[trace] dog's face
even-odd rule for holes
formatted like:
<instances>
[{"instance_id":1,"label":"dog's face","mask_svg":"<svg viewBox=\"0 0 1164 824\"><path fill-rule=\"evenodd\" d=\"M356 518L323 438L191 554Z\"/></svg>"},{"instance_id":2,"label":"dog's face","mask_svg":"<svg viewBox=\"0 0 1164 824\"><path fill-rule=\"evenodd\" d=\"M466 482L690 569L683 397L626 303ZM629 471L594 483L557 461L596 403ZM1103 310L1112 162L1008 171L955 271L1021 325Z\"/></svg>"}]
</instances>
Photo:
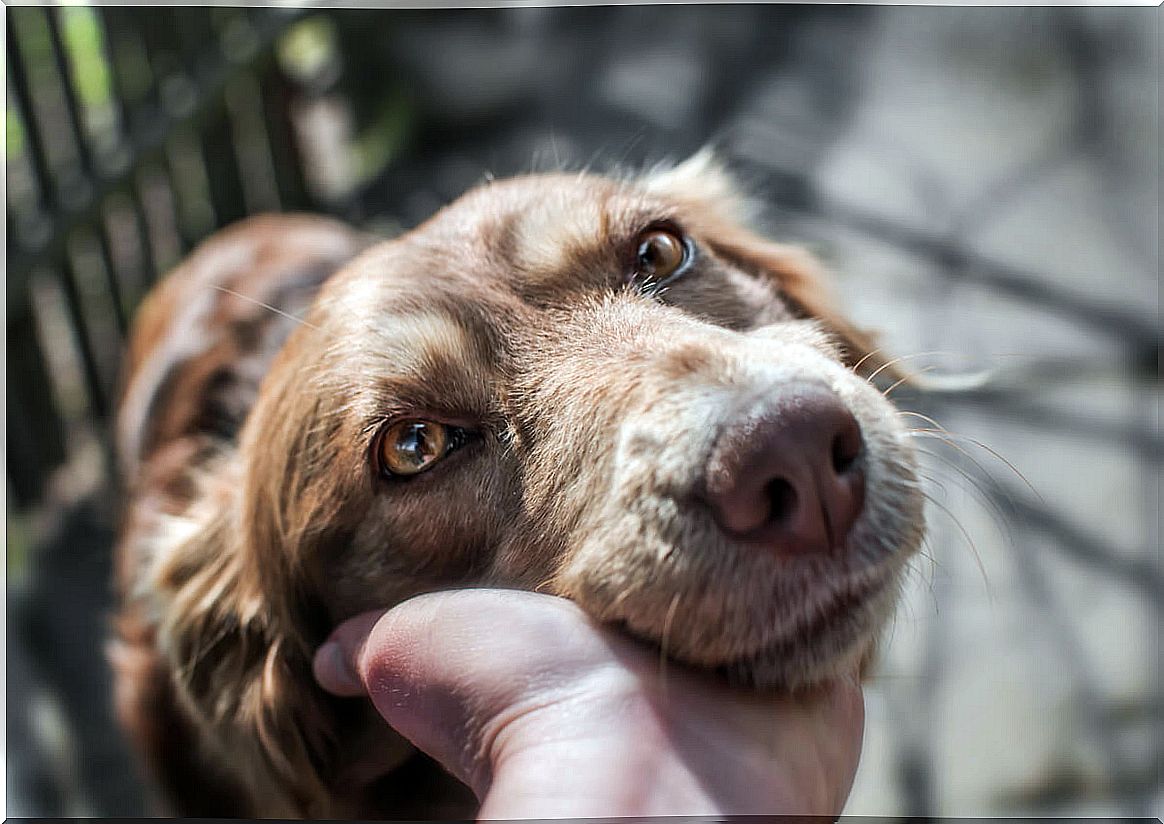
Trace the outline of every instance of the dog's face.
<instances>
[{"instance_id":1,"label":"dog's face","mask_svg":"<svg viewBox=\"0 0 1164 824\"><path fill-rule=\"evenodd\" d=\"M738 202L721 172L700 160L630 183L589 176L539 176L488 185L470 193L415 231L367 252L331 279L267 378L243 436L242 518L256 578L290 593L291 611L317 603L331 622L435 588L477 584L528 588L570 596L599 619L621 623L682 661L722 669L748 684L790 686L812 682L850 665L868 650L895 597L900 569L921 540L921 501L904 426L882 394L849 367L866 352L858 334L823 309L811 265L794 251L763 242L739 227Z\"/></svg>"}]
</instances>

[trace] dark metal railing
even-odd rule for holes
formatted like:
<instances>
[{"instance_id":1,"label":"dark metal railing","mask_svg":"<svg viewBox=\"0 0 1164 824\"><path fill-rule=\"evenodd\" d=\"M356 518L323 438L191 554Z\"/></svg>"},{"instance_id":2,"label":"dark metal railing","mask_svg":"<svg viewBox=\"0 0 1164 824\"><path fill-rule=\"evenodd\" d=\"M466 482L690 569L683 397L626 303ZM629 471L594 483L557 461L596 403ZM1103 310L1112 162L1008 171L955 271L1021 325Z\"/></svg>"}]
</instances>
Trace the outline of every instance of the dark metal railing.
<instances>
[{"instance_id":1,"label":"dark metal railing","mask_svg":"<svg viewBox=\"0 0 1164 824\"><path fill-rule=\"evenodd\" d=\"M119 354L132 308L156 277L208 231L259 209L303 209L313 205L298 161L289 110L293 86L274 59L274 43L302 13L280 9L176 8L132 9L107 5L100 8L25 7L8 9L9 129L18 133L8 146L9 190L7 221L8 447L8 482L17 506L35 503L50 472L68 456L71 428L79 423L104 425L116 388ZM68 322L52 326L52 296ZM58 369L45 354L57 353Z\"/></svg>"}]
</instances>

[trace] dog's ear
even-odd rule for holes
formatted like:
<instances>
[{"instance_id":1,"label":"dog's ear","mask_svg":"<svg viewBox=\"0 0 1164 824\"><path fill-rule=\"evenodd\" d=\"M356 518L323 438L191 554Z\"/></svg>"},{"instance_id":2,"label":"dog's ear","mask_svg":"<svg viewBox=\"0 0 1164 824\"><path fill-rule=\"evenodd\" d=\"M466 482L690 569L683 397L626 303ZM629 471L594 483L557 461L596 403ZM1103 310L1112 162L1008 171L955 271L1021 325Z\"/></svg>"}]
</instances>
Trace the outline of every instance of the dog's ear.
<instances>
[{"instance_id":1,"label":"dog's ear","mask_svg":"<svg viewBox=\"0 0 1164 824\"><path fill-rule=\"evenodd\" d=\"M727 227L713 235L709 242L717 254L743 269L761 277L769 277L775 281L781 293L798 315L820 322L840 345L844 364L868 376L885 366L883 375L894 370L877 344L874 334L855 325L839 310L829 287L827 274L815 256L803 248L773 242L749 230L737 226Z\"/></svg>"},{"instance_id":2,"label":"dog's ear","mask_svg":"<svg viewBox=\"0 0 1164 824\"><path fill-rule=\"evenodd\" d=\"M249 774L247 784L260 789L264 814L277 810L292 818L311 814L313 803L325 797L324 775L337 743L331 740L327 705L311 674L312 645L295 622L295 591L284 581L265 579L247 545L247 530L240 528L241 492L236 473L217 473L195 508L195 517L183 527L188 533L156 574L156 587L171 594L160 631L160 643L174 664L176 693L205 729L213 730L212 740L223 742L225 751L206 754Z\"/></svg>"},{"instance_id":3,"label":"dog's ear","mask_svg":"<svg viewBox=\"0 0 1164 824\"><path fill-rule=\"evenodd\" d=\"M331 629L322 594L326 584L315 564L351 540L349 510L360 505L341 466L362 465L351 453L337 457L327 447L352 441L332 429L336 417L317 418L311 405L321 402L315 393L302 391L303 370L294 355L305 344L294 337L276 359L240 435L238 450L224 463L209 470L192 514L195 526L156 583L162 591L174 592L162 636L179 673L178 688L196 715L232 750L231 762L254 766L250 785L265 793L261 811L281 810L294 817L312 816L315 803L325 802L342 752L334 738L336 706L315 682L312 672L313 653Z\"/></svg>"},{"instance_id":4,"label":"dog's ear","mask_svg":"<svg viewBox=\"0 0 1164 824\"><path fill-rule=\"evenodd\" d=\"M679 165L653 170L644 179L644 187L683 204L698 218L698 231L717 255L755 276L771 278L798 315L819 321L841 346L845 364L867 375L887 364L887 360L877 347L873 334L854 325L839 310L828 286L827 273L815 257L805 249L768 240L750 228L760 210L755 200L746 194L731 174L710 149L704 149Z\"/></svg>"}]
</instances>

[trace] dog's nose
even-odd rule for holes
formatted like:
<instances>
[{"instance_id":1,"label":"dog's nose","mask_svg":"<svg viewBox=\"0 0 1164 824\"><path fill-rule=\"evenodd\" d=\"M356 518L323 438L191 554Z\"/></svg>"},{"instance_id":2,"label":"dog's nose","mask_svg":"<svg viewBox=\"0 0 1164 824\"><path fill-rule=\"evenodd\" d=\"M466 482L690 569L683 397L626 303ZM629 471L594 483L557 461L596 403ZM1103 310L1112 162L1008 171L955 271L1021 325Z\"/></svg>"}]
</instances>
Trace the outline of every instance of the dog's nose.
<instances>
[{"instance_id":1,"label":"dog's nose","mask_svg":"<svg viewBox=\"0 0 1164 824\"><path fill-rule=\"evenodd\" d=\"M706 476L706 496L720 529L737 540L767 544L784 554L836 551L842 546L863 508L865 490L862 457L863 441L859 423L840 398L824 386L806 383L783 388L772 402L728 425L715 446Z\"/></svg>"}]
</instances>

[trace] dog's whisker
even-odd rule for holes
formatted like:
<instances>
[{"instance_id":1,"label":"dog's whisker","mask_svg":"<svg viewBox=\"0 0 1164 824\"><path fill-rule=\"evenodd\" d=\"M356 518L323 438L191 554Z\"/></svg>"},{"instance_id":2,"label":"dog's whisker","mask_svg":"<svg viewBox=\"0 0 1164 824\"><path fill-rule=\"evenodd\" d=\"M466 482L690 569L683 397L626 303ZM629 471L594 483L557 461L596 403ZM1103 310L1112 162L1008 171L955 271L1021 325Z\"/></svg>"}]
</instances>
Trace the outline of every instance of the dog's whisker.
<instances>
[{"instance_id":1,"label":"dog's whisker","mask_svg":"<svg viewBox=\"0 0 1164 824\"><path fill-rule=\"evenodd\" d=\"M919 447L914 447L916 452L933 458L941 463L940 468L951 468L961 472L968 477L969 477L961 467L947 455L937 452ZM931 477L924 474L919 471L918 475L928 479ZM979 470L983 470L982 464L976 464Z\"/></svg>"},{"instance_id":2,"label":"dog's whisker","mask_svg":"<svg viewBox=\"0 0 1164 824\"><path fill-rule=\"evenodd\" d=\"M303 319L290 314L274 306L218 284L213 284L212 288L259 306L297 323L312 329L318 330L319 327Z\"/></svg>"},{"instance_id":3,"label":"dog's whisker","mask_svg":"<svg viewBox=\"0 0 1164 824\"><path fill-rule=\"evenodd\" d=\"M932 553L932 547L930 552L927 552L920 546L916 554L927 561L928 572L916 563L916 559L911 558L906 564L906 568L920 577L920 578L932 592L934 577L941 566ZM924 540L922 547L926 546Z\"/></svg>"},{"instance_id":4,"label":"dog's whisker","mask_svg":"<svg viewBox=\"0 0 1164 824\"><path fill-rule=\"evenodd\" d=\"M922 545L918 548L918 555L929 561L932 567L941 567L941 563L937 561L936 557L933 553L932 548L933 547L928 547L928 542L923 539ZM926 551L927 546L930 551Z\"/></svg>"},{"instance_id":5,"label":"dog's whisker","mask_svg":"<svg viewBox=\"0 0 1164 824\"><path fill-rule=\"evenodd\" d=\"M872 381L882 370L902 361L931 356L959 359L968 365L974 362L973 358L962 352L951 350L932 350L923 352L914 353L901 356L882 365L866 379ZM993 361L1009 358L1025 357L1024 353L976 353L975 357ZM884 351L880 347L868 353L852 367L853 372L869 358Z\"/></svg>"},{"instance_id":6,"label":"dog's whisker","mask_svg":"<svg viewBox=\"0 0 1164 824\"><path fill-rule=\"evenodd\" d=\"M905 410L898 410L897 415L904 417L915 417L925 422L929 423L935 428L945 432L949 431L947 428L931 417L915 411Z\"/></svg>"},{"instance_id":7,"label":"dog's whisker","mask_svg":"<svg viewBox=\"0 0 1164 824\"><path fill-rule=\"evenodd\" d=\"M939 435L926 432L918 432L910 429L907 433L912 438L926 438L937 441L955 450L971 463L981 474L982 478L990 478L991 474L982 463L967 451L961 448L958 444ZM915 447L918 452L929 455L951 466L958 465L951 458L943 454Z\"/></svg>"},{"instance_id":8,"label":"dog's whisker","mask_svg":"<svg viewBox=\"0 0 1164 824\"><path fill-rule=\"evenodd\" d=\"M983 581L989 599L993 602L993 593L987 573L976 545L961 522L949 508L928 494L923 493L927 501L937 507L945 513L961 534L970 548Z\"/></svg>"},{"instance_id":9,"label":"dog's whisker","mask_svg":"<svg viewBox=\"0 0 1164 824\"><path fill-rule=\"evenodd\" d=\"M850 369L852 372L857 372L864 363L882 352L884 348L882 347L877 347L868 352L855 363Z\"/></svg>"},{"instance_id":10,"label":"dog's whisker","mask_svg":"<svg viewBox=\"0 0 1164 824\"><path fill-rule=\"evenodd\" d=\"M934 370L937 366L930 365L917 370L912 373L901 378L889 387L882 393L883 397L888 398L893 391L903 384L918 376Z\"/></svg>"},{"instance_id":11,"label":"dog's whisker","mask_svg":"<svg viewBox=\"0 0 1164 824\"><path fill-rule=\"evenodd\" d=\"M921 547L929 551L924 553L923 557L929 558L930 564L930 575L926 580L927 588L931 596L935 610L939 609L939 605L934 583L938 570L943 568L942 564L937 560L936 553L927 535L921 542Z\"/></svg>"},{"instance_id":12,"label":"dog's whisker","mask_svg":"<svg viewBox=\"0 0 1164 824\"><path fill-rule=\"evenodd\" d=\"M946 460L946 464L957 472L966 482L966 486L958 485L967 492L982 506L989 512L1000 532L1009 544L1011 533L1010 521L1000 507L994 497L988 494L979 484L975 478L954 462ZM986 575L980 557L975 553L977 562L985 581ZM993 604L994 598L987 581L987 594ZM918 450L935 457L943 457L927 450Z\"/></svg>"},{"instance_id":13,"label":"dog's whisker","mask_svg":"<svg viewBox=\"0 0 1164 824\"><path fill-rule=\"evenodd\" d=\"M910 360L922 357L941 356L957 356L959 353L946 350L932 350L899 356L883 364L866 378L868 382L872 383L880 373L903 361Z\"/></svg>"},{"instance_id":14,"label":"dog's whisker","mask_svg":"<svg viewBox=\"0 0 1164 824\"><path fill-rule=\"evenodd\" d=\"M925 584L935 610L939 608L934 582L937 569L941 566L931 553L924 553L919 549L918 555L925 558L929 561L928 568L928 573L911 559L905 567ZM905 609L913 611L907 598L902 604ZM897 620L897 611L892 616L895 624ZM911 620L916 620L917 616L911 615ZM929 542L923 541L923 547Z\"/></svg>"},{"instance_id":15,"label":"dog's whisker","mask_svg":"<svg viewBox=\"0 0 1164 824\"><path fill-rule=\"evenodd\" d=\"M919 477L923 478L928 484L935 486L942 491L943 494L948 498L950 493L943 483L934 476L928 473L919 472L918 473Z\"/></svg>"},{"instance_id":16,"label":"dog's whisker","mask_svg":"<svg viewBox=\"0 0 1164 824\"><path fill-rule=\"evenodd\" d=\"M1046 503L1043 497L1025 475L1011 462L991 447L974 438L964 435L950 432L944 429L938 430L923 428L915 428L908 431L922 437L927 435L941 440L945 440L953 447L957 448L952 440L964 441L980 448L988 453L1012 471L1041 502ZM988 477L990 473L985 473Z\"/></svg>"},{"instance_id":17,"label":"dog's whisker","mask_svg":"<svg viewBox=\"0 0 1164 824\"><path fill-rule=\"evenodd\" d=\"M942 461L946 467L955 471L965 480L969 487L961 487L968 490L981 504L988 508L996 519L996 524L1004 533L1009 532L1010 522L997 503L994 496L990 495L982 486L977 479L955 462L938 453L928 450L917 448L919 453L928 455ZM981 465L975 462L979 469L982 470ZM1014 515L1013 506L1010 514Z\"/></svg>"}]
</instances>

